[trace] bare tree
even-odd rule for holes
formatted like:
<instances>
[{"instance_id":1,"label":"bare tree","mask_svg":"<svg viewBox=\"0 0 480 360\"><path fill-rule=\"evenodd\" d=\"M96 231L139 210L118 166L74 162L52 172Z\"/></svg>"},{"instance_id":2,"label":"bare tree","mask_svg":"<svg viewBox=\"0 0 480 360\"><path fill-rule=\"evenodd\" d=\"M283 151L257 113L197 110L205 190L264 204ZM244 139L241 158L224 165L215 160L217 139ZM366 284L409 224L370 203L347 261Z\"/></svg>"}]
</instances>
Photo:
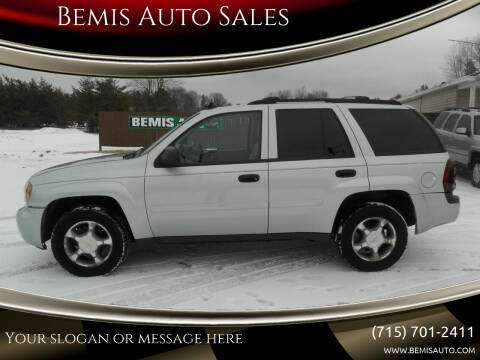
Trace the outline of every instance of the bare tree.
<instances>
[{"instance_id":1,"label":"bare tree","mask_svg":"<svg viewBox=\"0 0 480 360\"><path fill-rule=\"evenodd\" d=\"M215 93L210 94L211 99L214 107L217 107L230 105L228 101L225 98L223 94L218 92L213 92Z\"/></svg>"},{"instance_id":2,"label":"bare tree","mask_svg":"<svg viewBox=\"0 0 480 360\"><path fill-rule=\"evenodd\" d=\"M289 89L279 90L268 94L268 97L277 97L284 100L287 99L311 99L324 98L328 96L328 92L324 90L317 89L308 91L305 86L301 86L303 87L298 88L293 91Z\"/></svg>"},{"instance_id":3,"label":"bare tree","mask_svg":"<svg viewBox=\"0 0 480 360\"><path fill-rule=\"evenodd\" d=\"M152 96L161 92L180 85L178 81L174 79L164 78L137 78L132 80L130 83L130 87L137 91L139 91L147 96Z\"/></svg>"},{"instance_id":4,"label":"bare tree","mask_svg":"<svg viewBox=\"0 0 480 360\"><path fill-rule=\"evenodd\" d=\"M223 94L218 92L214 92L207 95L202 95L200 101L200 105L201 109L209 109L224 106L230 105L230 104L225 98Z\"/></svg>"},{"instance_id":5,"label":"bare tree","mask_svg":"<svg viewBox=\"0 0 480 360\"><path fill-rule=\"evenodd\" d=\"M179 86L177 87L171 88L169 92L175 103L175 110L182 112L197 112L200 107L200 102L201 96L196 92L192 90L187 90L184 88Z\"/></svg>"},{"instance_id":6,"label":"bare tree","mask_svg":"<svg viewBox=\"0 0 480 360\"><path fill-rule=\"evenodd\" d=\"M415 88L415 93L418 93L429 89L428 85L427 84L424 84L420 85L416 90Z\"/></svg>"},{"instance_id":7,"label":"bare tree","mask_svg":"<svg viewBox=\"0 0 480 360\"><path fill-rule=\"evenodd\" d=\"M283 89L285 90L279 90L268 94L268 97L277 97L284 100L285 99L290 99L293 97L291 91L287 89Z\"/></svg>"},{"instance_id":8,"label":"bare tree","mask_svg":"<svg viewBox=\"0 0 480 360\"><path fill-rule=\"evenodd\" d=\"M328 97L328 92L324 90L316 90L306 91L304 86L303 88L297 89L295 97L299 99L313 99L324 98Z\"/></svg>"},{"instance_id":9,"label":"bare tree","mask_svg":"<svg viewBox=\"0 0 480 360\"><path fill-rule=\"evenodd\" d=\"M446 56L446 61L445 74L448 79L454 79L473 74L479 71L480 67L480 36L478 36L471 40L466 39L457 41L452 46Z\"/></svg>"}]
</instances>

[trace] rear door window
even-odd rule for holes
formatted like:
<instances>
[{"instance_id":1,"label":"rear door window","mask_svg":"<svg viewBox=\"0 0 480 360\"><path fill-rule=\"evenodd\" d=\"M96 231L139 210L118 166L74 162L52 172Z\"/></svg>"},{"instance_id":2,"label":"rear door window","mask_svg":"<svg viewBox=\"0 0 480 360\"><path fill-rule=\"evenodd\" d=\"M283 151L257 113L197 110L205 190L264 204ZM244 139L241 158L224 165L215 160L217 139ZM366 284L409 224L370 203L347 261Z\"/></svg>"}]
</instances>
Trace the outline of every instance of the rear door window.
<instances>
[{"instance_id":1,"label":"rear door window","mask_svg":"<svg viewBox=\"0 0 480 360\"><path fill-rule=\"evenodd\" d=\"M282 161L297 160L317 159L340 158L353 157L353 151L343 128L336 115L332 109L280 109L276 111L276 119L278 151L278 160Z\"/></svg>"},{"instance_id":2,"label":"rear door window","mask_svg":"<svg viewBox=\"0 0 480 360\"><path fill-rule=\"evenodd\" d=\"M445 121L449 113L447 112L441 112L437 117L434 122L434 127L437 128L441 128Z\"/></svg>"},{"instance_id":3,"label":"rear door window","mask_svg":"<svg viewBox=\"0 0 480 360\"><path fill-rule=\"evenodd\" d=\"M447 120L444 126L443 130L447 131L452 132L455 127L455 125L460 115L458 114L452 114Z\"/></svg>"},{"instance_id":4,"label":"rear door window","mask_svg":"<svg viewBox=\"0 0 480 360\"><path fill-rule=\"evenodd\" d=\"M359 109L350 109L350 111L358 123L368 140L376 156L405 155L436 153L444 152L444 149L437 135L431 125L421 116L416 111L409 109L370 109L363 108Z\"/></svg>"},{"instance_id":5,"label":"rear door window","mask_svg":"<svg viewBox=\"0 0 480 360\"><path fill-rule=\"evenodd\" d=\"M471 134L471 116L469 115L465 115L463 116L462 116L457 125L455 129L462 128L462 127L467 129L467 134Z\"/></svg>"}]
</instances>

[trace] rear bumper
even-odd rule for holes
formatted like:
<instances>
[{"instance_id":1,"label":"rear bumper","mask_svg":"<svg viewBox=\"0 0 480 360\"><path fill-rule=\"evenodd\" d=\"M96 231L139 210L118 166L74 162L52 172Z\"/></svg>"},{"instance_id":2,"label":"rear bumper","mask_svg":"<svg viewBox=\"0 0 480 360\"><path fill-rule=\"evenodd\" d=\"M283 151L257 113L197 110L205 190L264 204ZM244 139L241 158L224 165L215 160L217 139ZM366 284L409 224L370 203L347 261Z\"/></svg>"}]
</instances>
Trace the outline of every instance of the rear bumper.
<instances>
[{"instance_id":1,"label":"rear bumper","mask_svg":"<svg viewBox=\"0 0 480 360\"><path fill-rule=\"evenodd\" d=\"M449 195L451 196L448 200L445 193L432 193L428 194L422 194L410 195L415 208L416 216L416 220L417 220L415 233L418 234L437 226L455 221L459 215L460 203L458 196Z\"/></svg>"},{"instance_id":2,"label":"rear bumper","mask_svg":"<svg viewBox=\"0 0 480 360\"><path fill-rule=\"evenodd\" d=\"M41 239L41 225L44 209L41 208L23 207L18 210L16 217L17 225L22 236L25 241L30 244L42 249L46 248L44 244Z\"/></svg>"}]
</instances>

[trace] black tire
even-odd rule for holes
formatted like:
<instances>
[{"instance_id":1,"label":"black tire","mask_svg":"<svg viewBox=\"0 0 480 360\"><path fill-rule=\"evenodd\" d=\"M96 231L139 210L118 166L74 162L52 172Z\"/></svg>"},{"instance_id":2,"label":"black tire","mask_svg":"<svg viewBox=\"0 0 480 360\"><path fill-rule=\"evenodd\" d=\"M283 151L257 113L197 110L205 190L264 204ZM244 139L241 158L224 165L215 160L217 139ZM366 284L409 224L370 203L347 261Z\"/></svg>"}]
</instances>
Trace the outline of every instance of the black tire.
<instances>
[{"instance_id":1,"label":"black tire","mask_svg":"<svg viewBox=\"0 0 480 360\"><path fill-rule=\"evenodd\" d=\"M55 225L52 233L51 242L52 251L55 258L62 267L69 272L77 276L84 277L103 275L110 273L118 267L125 259L127 255L128 233L125 228L120 219L110 215L106 209L98 207L78 207L64 214ZM67 254L65 243L65 236L68 230L74 225L84 221L88 221L95 222L108 231L112 243L108 257L105 257L104 262L98 265L82 266L72 260Z\"/></svg>"},{"instance_id":2,"label":"black tire","mask_svg":"<svg viewBox=\"0 0 480 360\"><path fill-rule=\"evenodd\" d=\"M480 177L477 177L477 179L475 179L476 176L474 175L475 171L475 167L478 166L480 169L480 158L476 158L478 159L473 159L471 164L470 173L471 182L474 187L480 188Z\"/></svg>"},{"instance_id":3,"label":"black tire","mask_svg":"<svg viewBox=\"0 0 480 360\"><path fill-rule=\"evenodd\" d=\"M404 252L407 244L408 235L408 231L406 223L402 216L394 209L386 205L372 203L360 208L352 213L344 222L342 228L342 233L340 237L340 243L341 253L352 266L362 271L377 271L385 269L397 262ZM353 244L357 241L362 244L363 239L359 238L365 234L356 228L361 224L368 224L369 220L373 222L378 221L375 231L380 231L380 235L385 234L389 237L395 237L394 245L388 244L383 244L377 251L378 260L374 258L367 260L364 258L370 256L368 252L373 253L367 245L358 252L362 251L366 254L357 254ZM380 228L380 220L376 219L384 219L388 222L385 228ZM386 233L391 232L390 236ZM383 254L380 252L382 248Z\"/></svg>"}]
</instances>

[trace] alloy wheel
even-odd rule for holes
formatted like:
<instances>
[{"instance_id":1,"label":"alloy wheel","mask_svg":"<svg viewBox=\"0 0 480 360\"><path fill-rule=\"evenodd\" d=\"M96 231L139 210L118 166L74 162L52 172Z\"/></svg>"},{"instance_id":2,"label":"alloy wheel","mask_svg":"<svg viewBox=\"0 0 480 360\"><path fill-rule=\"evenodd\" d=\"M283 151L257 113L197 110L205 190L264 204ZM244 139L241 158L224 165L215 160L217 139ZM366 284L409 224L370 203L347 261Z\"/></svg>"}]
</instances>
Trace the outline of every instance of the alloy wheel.
<instances>
[{"instance_id":1,"label":"alloy wheel","mask_svg":"<svg viewBox=\"0 0 480 360\"><path fill-rule=\"evenodd\" d=\"M112 251L113 243L111 236L107 229L96 221L82 221L71 226L65 234L64 241L64 245L65 253L71 261L83 267L95 267L101 265L109 258Z\"/></svg>"},{"instance_id":2,"label":"alloy wheel","mask_svg":"<svg viewBox=\"0 0 480 360\"><path fill-rule=\"evenodd\" d=\"M352 239L352 246L354 251L357 256L366 261L379 261L384 259L389 256L395 247L397 238L395 229L391 222L384 218L378 217L373 217L364 220L358 224L353 232Z\"/></svg>"}]
</instances>

